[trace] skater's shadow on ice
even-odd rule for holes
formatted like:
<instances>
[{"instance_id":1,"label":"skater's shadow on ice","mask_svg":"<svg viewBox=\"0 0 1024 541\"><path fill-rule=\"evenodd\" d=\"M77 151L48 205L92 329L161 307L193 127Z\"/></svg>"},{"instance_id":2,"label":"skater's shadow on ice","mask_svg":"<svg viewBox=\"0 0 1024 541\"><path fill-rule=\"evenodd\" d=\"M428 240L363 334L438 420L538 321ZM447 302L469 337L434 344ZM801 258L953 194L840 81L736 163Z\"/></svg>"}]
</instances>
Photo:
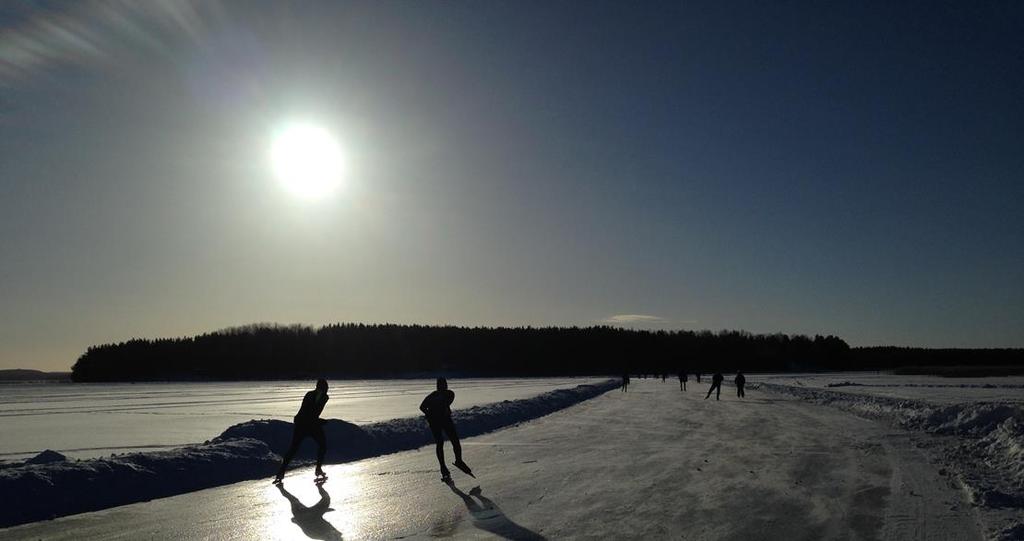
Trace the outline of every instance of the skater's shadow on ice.
<instances>
[{"instance_id":1,"label":"skater's shadow on ice","mask_svg":"<svg viewBox=\"0 0 1024 541\"><path fill-rule=\"evenodd\" d=\"M293 517L292 522L299 526L304 534L311 539L329 541L342 541L343 537L340 531L324 519L323 515L329 511L334 511L330 507L330 496L321 484L317 484L317 488L321 497L315 505L308 507L304 505L293 495L286 490L282 485L278 485L281 494L289 500Z\"/></svg>"},{"instance_id":2,"label":"skater's shadow on ice","mask_svg":"<svg viewBox=\"0 0 1024 541\"><path fill-rule=\"evenodd\" d=\"M483 495L479 486L475 487L467 494L462 491L452 483L449 486L453 492L462 499L472 517L474 526L504 539L517 540L544 541L544 537L510 520L493 501Z\"/></svg>"}]
</instances>

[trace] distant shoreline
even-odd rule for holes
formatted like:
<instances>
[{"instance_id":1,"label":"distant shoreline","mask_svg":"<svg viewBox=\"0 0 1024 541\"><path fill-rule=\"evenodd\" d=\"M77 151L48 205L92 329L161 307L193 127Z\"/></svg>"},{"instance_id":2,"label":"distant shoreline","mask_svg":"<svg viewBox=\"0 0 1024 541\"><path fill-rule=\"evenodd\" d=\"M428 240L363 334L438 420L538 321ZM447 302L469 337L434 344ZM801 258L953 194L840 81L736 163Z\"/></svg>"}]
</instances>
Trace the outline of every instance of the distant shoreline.
<instances>
[{"instance_id":1,"label":"distant shoreline","mask_svg":"<svg viewBox=\"0 0 1024 541\"><path fill-rule=\"evenodd\" d=\"M71 372L50 372L28 369L0 369L0 383L9 382L43 382L64 381L71 382Z\"/></svg>"},{"instance_id":2,"label":"distant shoreline","mask_svg":"<svg viewBox=\"0 0 1024 541\"><path fill-rule=\"evenodd\" d=\"M323 377L335 381L392 380L428 380L437 377L437 372L410 374L370 374L357 376L349 375L287 375L253 378L237 378L172 377L167 378L110 380L75 382L69 372L47 372L20 369L0 370L0 384L49 383L95 384L100 383L142 384L147 383L224 383L290 381L309 381ZM952 365L948 366L904 366L886 370L863 369L770 371L747 371L746 374L801 374L884 373L902 376L932 376L946 378L974 378L1024 376L1024 366L990 366ZM444 372L449 379L504 379L508 378L531 379L604 377L618 377L618 374L481 374ZM32 372L38 374L33 376L7 375L6 372ZM675 378L677 373L670 373L669 378Z\"/></svg>"}]
</instances>

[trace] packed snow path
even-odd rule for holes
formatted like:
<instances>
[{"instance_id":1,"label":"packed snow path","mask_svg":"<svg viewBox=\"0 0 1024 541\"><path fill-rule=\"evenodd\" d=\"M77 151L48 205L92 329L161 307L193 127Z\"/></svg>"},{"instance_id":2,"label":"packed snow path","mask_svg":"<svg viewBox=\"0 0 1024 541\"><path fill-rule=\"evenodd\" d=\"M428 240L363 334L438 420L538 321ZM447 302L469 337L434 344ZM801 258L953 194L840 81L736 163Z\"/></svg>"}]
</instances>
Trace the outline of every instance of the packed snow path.
<instances>
[{"instance_id":1,"label":"packed snow path","mask_svg":"<svg viewBox=\"0 0 1024 541\"><path fill-rule=\"evenodd\" d=\"M464 441L464 454L478 478L474 480L453 469L457 490L440 483L433 446L326 468L330 479L319 493L309 467L291 472L283 484L287 495L266 481L245 482L184 495L2 530L3 539L187 539L206 538L229 539L379 539L438 537L572 538L789 539L979 539L979 527L960 490L916 447L911 434L831 408L751 390L742 402L726 386L722 401L702 400L707 384L691 384L684 394L674 382L635 380L628 393L612 392L534 421Z\"/></svg>"}]
</instances>

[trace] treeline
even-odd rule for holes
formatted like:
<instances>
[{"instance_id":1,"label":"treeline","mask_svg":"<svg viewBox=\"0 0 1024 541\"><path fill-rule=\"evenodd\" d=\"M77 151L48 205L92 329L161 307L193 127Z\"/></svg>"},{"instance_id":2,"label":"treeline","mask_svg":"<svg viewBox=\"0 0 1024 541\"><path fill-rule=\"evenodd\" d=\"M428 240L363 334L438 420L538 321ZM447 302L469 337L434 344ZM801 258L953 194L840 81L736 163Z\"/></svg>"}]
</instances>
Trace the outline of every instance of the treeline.
<instances>
[{"instance_id":1,"label":"treeline","mask_svg":"<svg viewBox=\"0 0 1024 541\"><path fill-rule=\"evenodd\" d=\"M72 374L73 381L232 380L327 377L344 378L432 375L441 373L466 376L545 376L675 372L681 369L706 372L714 370L781 371L854 368L850 348L840 337L775 334L757 335L742 331L647 331L598 326L593 327L501 328L378 324L338 324L321 327L260 325L233 328L192 337L161 339L135 339L120 343L90 347L75 363Z\"/></svg>"},{"instance_id":2,"label":"treeline","mask_svg":"<svg viewBox=\"0 0 1024 541\"><path fill-rule=\"evenodd\" d=\"M70 377L70 373L66 372L47 372L29 369L2 369L0 372L0 381L67 381Z\"/></svg>"},{"instance_id":3,"label":"treeline","mask_svg":"<svg viewBox=\"0 0 1024 541\"><path fill-rule=\"evenodd\" d=\"M675 373L682 369L692 372L730 371L769 372L843 370L892 370L904 367L987 366L1024 366L1024 349L935 349L888 347L850 348L840 337L750 333L742 331L643 331L601 326L592 327L500 328L446 326L338 324L318 328L261 324L234 328L191 337L163 339L137 339L89 348L75 363L72 374L73 381L246 380L327 377L342 378L427 376L444 373L453 376L541 376Z\"/></svg>"},{"instance_id":4,"label":"treeline","mask_svg":"<svg viewBox=\"0 0 1024 541\"><path fill-rule=\"evenodd\" d=\"M968 377L1020 373L1015 368L1024 367L1024 349L1000 348L989 348L969 349L957 348L935 349L885 346L856 348L852 350L852 356L856 363L865 369L897 370L900 374L927 374Z\"/></svg>"}]
</instances>

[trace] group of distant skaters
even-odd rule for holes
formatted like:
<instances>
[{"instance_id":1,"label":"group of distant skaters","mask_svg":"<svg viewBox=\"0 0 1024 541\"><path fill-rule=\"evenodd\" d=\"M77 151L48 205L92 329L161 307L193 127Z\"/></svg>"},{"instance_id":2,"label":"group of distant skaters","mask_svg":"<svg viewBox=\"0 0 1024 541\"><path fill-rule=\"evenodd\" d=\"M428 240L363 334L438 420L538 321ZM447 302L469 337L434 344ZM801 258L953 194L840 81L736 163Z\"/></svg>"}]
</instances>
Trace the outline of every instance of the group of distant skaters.
<instances>
[{"instance_id":1,"label":"group of distant skaters","mask_svg":"<svg viewBox=\"0 0 1024 541\"><path fill-rule=\"evenodd\" d=\"M323 427L328 422L320 417L329 398L327 380L319 379L314 390L306 393L299 410L294 419L292 439L289 448L285 454L277 474L274 479L275 484L281 484L287 468L304 439L308 437L312 438L318 446L316 465L314 476L318 483L324 482L327 477L322 467L327 449L326 439ZM424 415L435 442L437 455L443 482L451 483L451 474L445 463L443 443L446 435L451 442L455 456L454 465L468 475L473 476L471 469L463 460L461 446L452 416L450 407L455 398L454 392L448 389L447 380L442 377L436 379L436 390L430 393L422 402L419 408Z\"/></svg>"},{"instance_id":2,"label":"group of distant skaters","mask_svg":"<svg viewBox=\"0 0 1024 541\"><path fill-rule=\"evenodd\" d=\"M715 392L716 400L720 400L721 389L721 385L724 380L724 375L720 372L715 372L712 376L712 381L704 400L706 400ZM734 383L737 390L737 396L741 398L745 397L744 386L745 388L746 379L742 372L738 371L734 379ZM687 372L685 370L678 372L678 378L680 387L680 391L687 391L686 387L689 377ZM622 374L622 380L620 390L627 393L630 382L630 374L627 372ZM694 373L697 383L701 383L701 372ZM663 382L667 381L668 374L663 372L660 376ZM656 378L659 376L655 375L651 378ZM646 374L642 377L646 378Z\"/></svg>"}]
</instances>

